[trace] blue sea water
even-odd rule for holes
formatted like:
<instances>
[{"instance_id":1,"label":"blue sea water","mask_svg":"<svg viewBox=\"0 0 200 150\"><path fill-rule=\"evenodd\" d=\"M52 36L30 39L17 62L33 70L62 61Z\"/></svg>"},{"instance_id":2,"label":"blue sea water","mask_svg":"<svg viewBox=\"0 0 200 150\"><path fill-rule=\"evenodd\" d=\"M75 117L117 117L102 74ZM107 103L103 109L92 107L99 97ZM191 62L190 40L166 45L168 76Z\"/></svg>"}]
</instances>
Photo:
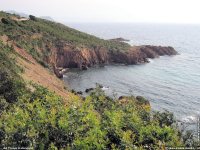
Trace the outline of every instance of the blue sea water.
<instances>
[{"instance_id":1,"label":"blue sea water","mask_svg":"<svg viewBox=\"0 0 200 150\"><path fill-rule=\"evenodd\" d=\"M66 74L64 78L65 81L68 86L78 91L85 91L86 88L95 87L95 83L101 83L105 88L106 93L111 94L116 92L118 96L125 95L141 95L149 99L154 110L167 110L173 112L178 119L189 121L199 115L200 115L200 26L196 25L183 25L161 24L67 24L70 26L77 29L99 37L105 39L109 39L121 37L130 40L130 45L146 45L144 44L152 45L173 46L180 54L172 57L166 56L151 60L149 64L123 66L125 65L119 65L92 68L86 71L76 71Z\"/></svg>"}]
</instances>

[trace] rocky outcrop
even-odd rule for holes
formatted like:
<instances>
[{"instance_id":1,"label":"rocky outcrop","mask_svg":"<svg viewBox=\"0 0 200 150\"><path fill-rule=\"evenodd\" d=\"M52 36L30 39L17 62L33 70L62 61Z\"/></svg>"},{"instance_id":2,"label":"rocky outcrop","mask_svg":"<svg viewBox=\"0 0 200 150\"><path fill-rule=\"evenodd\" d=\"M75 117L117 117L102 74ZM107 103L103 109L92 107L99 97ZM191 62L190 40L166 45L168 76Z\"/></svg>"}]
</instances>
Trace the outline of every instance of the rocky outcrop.
<instances>
[{"instance_id":1,"label":"rocky outcrop","mask_svg":"<svg viewBox=\"0 0 200 150\"><path fill-rule=\"evenodd\" d=\"M95 65L103 65L117 63L130 65L133 64L147 63L148 62L148 58L154 58L165 55L175 55L178 53L172 47L150 46L150 45L130 47L127 51L111 51L105 48L101 47L97 47L89 49L90 48L81 47L83 48L78 48L72 45L65 43L60 43L55 46L56 47L51 48L51 54L47 59L47 63L52 64L53 64L55 73L58 77L62 77L62 72L57 68L79 68L83 70Z\"/></svg>"},{"instance_id":2,"label":"rocky outcrop","mask_svg":"<svg viewBox=\"0 0 200 150\"><path fill-rule=\"evenodd\" d=\"M89 92L94 90L94 88L88 88L84 91L87 93L89 93Z\"/></svg>"}]
</instances>

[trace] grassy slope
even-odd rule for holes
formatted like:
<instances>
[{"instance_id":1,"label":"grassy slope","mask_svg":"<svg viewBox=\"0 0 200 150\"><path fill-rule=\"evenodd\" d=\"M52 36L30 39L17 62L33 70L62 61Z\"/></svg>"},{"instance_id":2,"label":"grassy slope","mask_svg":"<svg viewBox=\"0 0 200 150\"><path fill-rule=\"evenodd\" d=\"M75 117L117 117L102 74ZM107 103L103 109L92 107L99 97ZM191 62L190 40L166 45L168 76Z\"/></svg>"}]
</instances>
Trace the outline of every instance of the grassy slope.
<instances>
[{"instance_id":1,"label":"grassy slope","mask_svg":"<svg viewBox=\"0 0 200 150\"><path fill-rule=\"evenodd\" d=\"M29 83L30 82L35 83L39 85L49 89L51 91L62 97L66 100L70 95L70 94L66 89L64 83L60 80L52 73L46 68L45 68L32 58L32 56L22 49L14 47L10 47L4 44L0 41L0 69L5 71L9 73L10 76L17 80L21 81L25 81L28 86L31 87Z\"/></svg>"},{"instance_id":2,"label":"grassy slope","mask_svg":"<svg viewBox=\"0 0 200 150\"><path fill-rule=\"evenodd\" d=\"M26 81L24 82L30 82L36 83L47 88L51 91L61 96L65 99L71 94L65 89L64 83L60 80L52 73L46 68L45 68L38 63L38 62L42 62L42 57L41 59L39 55L37 55L36 51L31 51L32 49L29 43L29 41L24 40L32 34L30 32L28 35L28 31L26 31L19 27L19 22L14 21L8 19L13 17L15 16L11 15L1 12L0 14L0 18L5 18L9 20L11 24L7 25L0 23L0 39L1 61L0 68L9 72L9 74L17 79L17 77L19 77L21 81L21 77ZM22 45L19 43L23 42L27 44L26 45ZM25 47L28 49L23 49L23 47ZM36 58L36 62L34 58ZM21 76L20 78L19 73ZM9 58L11 57L12 59ZM17 63L18 65L15 64Z\"/></svg>"},{"instance_id":3,"label":"grassy slope","mask_svg":"<svg viewBox=\"0 0 200 150\"><path fill-rule=\"evenodd\" d=\"M36 22L35 20L19 21L14 21L13 18L18 16L13 15L4 13L5 12L0 12L0 18L5 18L8 20L8 24L6 24L0 23L0 35L4 34L8 36L10 40L14 41L20 46L27 50L30 54L40 62L42 62L42 58L43 58L48 55L50 51L47 46L54 45L55 45L62 41L73 45L78 48L83 47L94 48L98 46L104 47L111 51L124 51L126 50L131 46L125 43L124 43L106 40L101 39L96 37L76 30L63 25L62 24L49 21L42 19L36 18ZM42 53L38 52L37 48L38 49L43 49Z\"/></svg>"}]
</instances>

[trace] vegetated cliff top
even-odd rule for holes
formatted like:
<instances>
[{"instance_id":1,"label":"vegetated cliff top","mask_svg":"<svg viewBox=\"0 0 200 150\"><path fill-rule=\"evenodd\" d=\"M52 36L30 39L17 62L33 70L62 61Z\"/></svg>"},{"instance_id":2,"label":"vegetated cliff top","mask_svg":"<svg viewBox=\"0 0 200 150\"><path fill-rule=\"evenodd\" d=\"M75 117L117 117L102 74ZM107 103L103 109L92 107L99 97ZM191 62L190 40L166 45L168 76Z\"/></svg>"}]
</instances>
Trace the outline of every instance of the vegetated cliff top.
<instances>
[{"instance_id":1,"label":"vegetated cliff top","mask_svg":"<svg viewBox=\"0 0 200 150\"><path fill-rule=\"evenodd\" d=\"M174 55L178 53L172 47L150 46L137 46L132 47L127 43L120 41L125 39L120 38L112 40L105 40L76 30L66 26L59 23L54 22L46 20L30 15L29 18L21 18L20 16L3 12L0 12L0 39L5 43L18 49L22 49L33 57L37 62L46 67L54 71L57 77L62 77L63 73L62 68L75 68L86 69L94 65L101 64L121 63L126 64L135 64L148 62L148 58L155 58L164 55Z\"/></svg>"},{"instance_id":2,"label":"vegetated cliff top","mask_svg":"<svg viewBox=\"0 0 200 150\"><path fill-rule=\"evenodd\" d=\"M56 77L49 69L45 68L46 64L44 64L43 59L47 53L46 46L52 42L54 37L50 39L52 33L42 30L44 32L40 32L40 28L39 23L43 19L37 19L38 22L34 25L33 20L25 18L23 18L17 15L13 15L4 12L0 12L0 54L6 54L1 57L0 62L0 67L5 66L5 64L10 64L11 60L7 59L6 55L11 56L15 59L15 64L11 66L3 67L11 73L16 73L16 71L12 71L15 67L19 66L23 71L18 73L22 77L24 81L28 82L30 81L46 88L60 96L66 98L71 94L64 88L66 88L63 82ZM32 19L35 17L31 16ZM43 33L45 35L43 38ZM10 51L5 51L7 49ZM11 76L17 76L16 75Z\"/></svg>"},{"instance_id":3,"label":"vegetated cliff top","mask_svg":"<svg viewBox=\"0 0 200 150\"><path fill-rule=\"evenodd\" d=\"M0 34L5 34L9 36L9 38L10 38L19 42L22 40L28 41L30 36L34 34L38 34L42 35L40 39L36 38L41 42L46 41L54 43L57 41L61 41L76 45L78 47L84 47L93 48L99 46L105 47L109 50L127 50L130 46L129 44L101 39L96 37L79 31L66 26L62 24L50 21L32 16L30 19L26 20L20 20L20 16L3 12L0 12L0 19L5 18L0 24Z\"/></svg>"}]
</instances>

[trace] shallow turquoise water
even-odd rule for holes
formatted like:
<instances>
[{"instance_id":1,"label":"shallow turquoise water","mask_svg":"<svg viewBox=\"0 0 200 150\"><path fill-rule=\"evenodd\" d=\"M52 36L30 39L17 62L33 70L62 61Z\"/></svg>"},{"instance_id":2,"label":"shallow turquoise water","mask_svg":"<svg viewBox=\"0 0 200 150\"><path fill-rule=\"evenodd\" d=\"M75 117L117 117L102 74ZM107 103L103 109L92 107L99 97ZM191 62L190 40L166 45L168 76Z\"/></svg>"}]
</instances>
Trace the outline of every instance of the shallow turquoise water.
<instances>
[{"instance_id":1,"label":"shallow turquoise water","mask_svg":"<svg viewBox=\"0 0 200 150\"><path fill-rule=\"evenodd\" d=\"M101 83L105 88L106 93L110 95L117 92L118 96L125 95L142 95L149 99L154 110L163 110L165 109L175 113L177 118L188 121L189 120L200 114L200 26L188 25L184 25L142 24L71 24L71 26L82 31L107 39L121 37L131 40L129 44L136 45L142 45L146 44L155 45L172 46L181 54L179 55L170 57L166 56L151 60L151 62L147 64L126 66L122 65L118 66L106 66L102 68L91 68L86 71L76 71L66 74L64 78L65 82L72 88L78 91L83 91L87 88L91 87L95 87L95 83Z\"/></svg>"}]
</instances>

